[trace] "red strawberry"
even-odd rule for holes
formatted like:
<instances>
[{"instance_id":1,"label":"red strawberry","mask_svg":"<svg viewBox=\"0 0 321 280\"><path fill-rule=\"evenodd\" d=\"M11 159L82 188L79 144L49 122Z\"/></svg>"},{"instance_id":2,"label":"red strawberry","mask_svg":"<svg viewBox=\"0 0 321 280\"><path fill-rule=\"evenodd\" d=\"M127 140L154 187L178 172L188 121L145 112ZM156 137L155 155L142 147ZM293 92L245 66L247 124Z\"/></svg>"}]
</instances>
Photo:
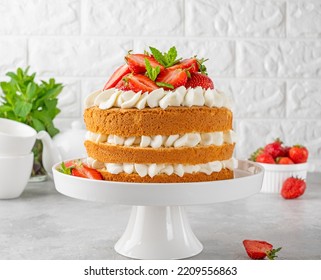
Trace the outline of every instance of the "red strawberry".
<instances>
[{"instance_id":1,"label":"red strawberry","mask_svg":"<svg viewBox=\"0 0 321 280\"><path fill-rule=\"evenodd\" d=\"M103 89L103 90L107 90L107 89L115 87L120 80L127 74L130 73L130 70L127 64L125 64L116 69L116 70L109 79L105 85Z\"/></svg>"},{"instance_id":2,"label":"red strawberry","mask_svg":"<svg viewBox=\"0 0 321 280\"><path fill-rule=\"evenodd\" d=\"M294 162L288 157L279 157L276 159L276 163L281 164L294 164Z\"/></svg>"},{"instance_id":3,"label":"red strawberry","mask_svg":"<svg viewBox=\"0 0 321 280\"><path fill-rule=\"evenodd\" d=\"M278 137L274 142L271 143L266 145L264 148L264 152L271 155L274 159L275 159L284 155L284 148L282 147L282 143Z\"/></svg>"},{"instance_id":4,"label":"red strawberry","mask_svg":"<svg viewBox=\"0 0 321 280\"><path fill-rule=\"evenodd\" d=\"M131 89L129 87L127 82L127 85L126 83L123 79L119 81L115 87L116 88L120 90L126 91Z\"/></svg>"},{"instance_id":5,"label":"red strawberry","mask_svg":"<svg viewBox=\"0 0 321 280\"><path fill-rule=\"evenodd\" d=\"M164 66L157 62L156 59L150 56L143 54L128 54L125 58L130 70L135 74L141 74L146 72L145 58L148 59L152 67L154 67L159 66L161 71L164 70Z\"/></svg>"},{"instance_id":6,"label":"red strawberry","mask_svg":"<svg viewBox=\"0 0 321 280\"><path fill-rule=\"evenodd\" d=\"M289 151L289 155L293 162L297 164L298 163L304 163L307 161L308 157L308 151L304 146L298 145L294 145Z\"/></svg>"},{"instance_id":7,"label":"red strawberry","mask_svg":"<svg viewBox=\"0 0 321 280\"><path fill-rule=\"evenodd\" d=\"M185 85L187 81L187 74L185 70L179 69L173 69L167 68L169 69L166 69L157 76L156 82L159 82L169 84L173 86L175 88Z\"/></svg>"},{"instance_id":8,"label":"red strawberry","mask_svg":"<svg viewBox=\"0 0 321 280\"><path fill-rule=\"evenodd\" d=\"M150 92L154 90L159 88L155 83L147 77L143 75L139 74L130 74L124 78L125 82L129 89L134 91L135 92L140 92L138 91L146 92Z\"/></svg>"},{"instance_id":9,"label":"red strawberry","mask_svg":"<svg viewBox=\"0 0 321 280\"><path fill-rule=\"evenodd\" d=\"M265 241L255 240L245 240L244 239L243 244L248 255L251 259L263 259L266 257L271 260L275 259L277 256L275 254L281 250L281 247L277 249L273 249L273 245Z\"/></svg>"},{"instance_id":10,"label":"red strawberry","mask_svg":"<svg viewBox=\"0 0 321 280\"><path fill-rule=\"evenodd\" d=\"M306 189L306 184L304 180L297 178L291 177L287 179L286 179L283 184L282 186L281 193L282 197L286 199L293 199L303 195Z\"/></svg>"},{"instance_id":11,"label":"red strawberry","mask_svg":"<svg viewBox=\"0 0 321 280\"><path fill-rule=\"evenodd\" d=\"M264 163L269 164L275 164L275 161L271 155L266 153L262 153L264 154L259 154L256 159L256 162Z\"/></svg>"},{"instance_id":12,"label":"red strawberry","mask_svg":"<svg viewBox=\"0 0 321 280\"><path fill-rule=\"evenodd\" d=\"M79 177L92 179L99 180L103 180L103 178L100 172L99 172L95 169L89 167L83 164L80 166L72 169L72 175L75 176Z\"/></svg>"},{"instance_id":13,"label":"red strawberry","mask_svg":"<svg viewBox=\"0 0 321 280\"><path fill-rule=\"evenodd\" d=\"M185 59L181 61L175 65L168 68L169 69L186 69L191 73L200 71L199 70L199 66L196 58L192 58L188 59Z\"/></svg>"},{"instance_id":14,"label":"red strawberry","mask_svg":"<svg viewBox=\"0 0 321 280\"><path fill-rule=\"evenodd\" d=\"M285 146L287 147L283 147L283 156L285 157L289 157L289 152L291 148L292 147Z\"/></svg>"},{"instance_id":15,"label":"red strawberry","mask_svg":"<svg viewBox=\"0 0 321 280\"><path fill-rule=\"evenodd\" d=\"M191 78L189 78L185 86L186 86L187 89L189 87L194 88L198 86L202 87L202 88L206 89L211 88L209 89L214 89L214 85L212 80L206 75L201 73L195 72L196 73L191 73Z\"/></svg>"}]
</instances>

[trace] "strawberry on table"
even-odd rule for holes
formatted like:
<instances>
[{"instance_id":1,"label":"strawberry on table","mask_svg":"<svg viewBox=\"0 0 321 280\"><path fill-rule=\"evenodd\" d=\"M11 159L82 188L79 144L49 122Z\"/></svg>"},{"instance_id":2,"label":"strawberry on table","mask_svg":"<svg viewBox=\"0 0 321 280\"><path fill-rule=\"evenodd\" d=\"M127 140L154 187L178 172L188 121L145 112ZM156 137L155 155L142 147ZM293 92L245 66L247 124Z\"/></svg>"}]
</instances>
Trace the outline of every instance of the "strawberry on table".
<instances>
[{"instance_id":1,"label":"strawberry on table","mask_svg":"<svg viewBox=\"0 0 321 280\"><path fill-rule=\"evenodd\" d=\"M188 80L185 86L187 88L191 87L192 88L199 86L205 89L214 89L214 85L212 80L206 75L198 72L193 72L195 73L191 73L191 77Z\"/></svg>"},{"instance_id":2,"label":"strawberry on table","mask_svg":"<svg viewBox=\"0 0 321 280\"><path fill-rule=\"evenodd\" d=\"M304 180L299 178L291 177L287 179L283 183L281 191L281 196L286 199L293 199L299 197L303 195L306 189L306 184Z\"/></svg>"},{"instance_id":3,"label":"strawberry on table","mask_svg":"<svg viewBox=\"0 0 321 280\"><path fill-rule=\"evenodd\" d=\"M156 83L152 81L152 80L145 76L140 74L130 74L124 78L126 85L128 84L128 88L133 91L136 92L142 91L143 92L150 92L154 90L159 88L156 84Z\"/></svg>"},{"instance_id":4,"label":"strawberry on table","mask_svg":"<svg viewBox=\"0 0 321 280\"><path fill-rule=\"evenodd\" d=\"M276 163L281 164L294 164L294 162L288 157L279 157L276 159Z\"/></svg>"},{"instance_id":5,"label":"strawberry on table","mask_svg":"<svg viewBox=\"0 0 321 280\"><path fill-rule=\"evenodd\" d=\"M243 244L248 255L251 259L263 259L267 257L268 259L273 260L277 257L276 254L278 252L282 249L281 248L273 249L273 245L265 241L257 240L245 240L244 239Z\"/></svg>"},{"instance_id":6,"label":"strawberry on table","mask_svg":"<svg viewBox=\"0 0 321 280\"><path fill-rule=\"evenodd\" d=\"M306 148L306 147L300 145L296 145L292 147L291 148L289 151L289 156L292 160L293 162L297 164L298 163L304 163L307 161L308 157L308 151Z\"/></svg>"},{"instance_id":7,"label":"strawberry on table","mask_svg":"<svg viewBox=\"0 0 321 280\"><path fill-rule=\"evenodd\" d=\"M160 71L164 70L164 66L159 63L156 59L148 55L144 54L128 54L125 58L126 61L130 70L135 74L142 74L146 72L145 58L146 59L148 59L150 63L151 66L154 67L158 66L160 67Z\"/></svg>"},{"instance_id":8,"label":"strawberry on table","mask_svg":"<svg viewBox=\"0 0 321 280\"><path fill-rule=\"evenodd\" d=\"M275 164L275 160L274 159L271 155L266 153L261 153L263 154L259 154L256 158L256 162L264 163L269 164Z\"/></svg>"},{"instance_id":9,"label":"strawberry on table","mask_svg":"<svg viewBox=\"0 0 321 280\"><path fill-rule=\"evenodd\" d=\"M159 74L156 80L156 84L160 86L161 87L170 88L172 89L185 85L188 77L186 71L181 69L172 69L168 68Z\"/></svg>"},{"instance_id":10,"label":"strawberry on table","mask_svg":"<svg viewBox=\"0 0 321 280\"><path fill-rule=\"evenodd\" d=\"M116 70L112 75L105 85L103 89L103 90L107 90L107 89L115 87L121 80L125 75L130 73L130 70L127 64L125 64L116 69Z\"/></svg>"}]
</instances>

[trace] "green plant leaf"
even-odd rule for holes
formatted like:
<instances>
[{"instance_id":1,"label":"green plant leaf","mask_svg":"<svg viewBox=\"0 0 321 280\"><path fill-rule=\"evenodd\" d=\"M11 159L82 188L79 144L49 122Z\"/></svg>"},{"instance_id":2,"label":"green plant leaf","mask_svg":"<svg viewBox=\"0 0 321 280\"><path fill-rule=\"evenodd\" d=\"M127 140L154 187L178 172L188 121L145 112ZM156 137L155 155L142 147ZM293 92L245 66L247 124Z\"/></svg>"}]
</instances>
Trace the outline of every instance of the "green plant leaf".
<instances>
[{"instance_id":1,"label":"green plant leaf","mask_svg":"<svg viewBox=\"0 0 321 280\"><path fill-rule=\"evenodd\" d=\"M161 52L157 49L153 47L149 47L155 59L162 65L167 68L174 65L180 61L181 59L182 58L177 59L177 51L175 46L172 46L167 53L165 52L163 53Z\"/></svg>"},{"instance_id":2,"label":"green plant leaf","mask_svg":"<svg viewBox=\"0 0 321 280\"><path fill-rule=\"evenodd\" d=\"M166 87L167 88L174 89L174 86L172 84L161 82L156 82L157 85L161 87Z\"/></svg>"},{"instance_id":3,"label":"green plant leaf","mask_svg":"<svg viewBox=\"0 0 321 280\"><path fill-rule=\"evenodd\" d=\"M32 108L32 104L28 102L24 101L18 101L15 106L14 109L14 113L19 117L25 118L30 112Z\"/></svg>"},{"instance_id":4,"label":"green plant leaf","mask_svg":"<svg viewBox=\"0 0 321 280\"><path fill-rule=\"evenodd\" d=\"M35 83L34 82L30 82L27 87L26 92L27 97L29 100L33 100L36 95L37 91L37 87Z\"/></svg>"},{"instance_id":5,"label":"green plant leaf","mask_svg":"<svg viewBox=\"0 0 321 280\"><path fill-rule=\"evenodd\" d=\"M153 67L151 66L150 62L146 57L145 60L145 64L147 72L146 73L149 78L153 81L155 81L157 77L160 72L160 68L159 66Z\"/></svg>"},{"instance_id":6,"label":"green plant leaf","mask_svg":"<svg viewBox=\"0 0 321 280\"><path fill-rule=\"evenodd\" d=\"M32 117L32 127L38 132L44 130L46 130L46 128L44 124L39 120L35 118Z\"/></svg>"}]
</instances>

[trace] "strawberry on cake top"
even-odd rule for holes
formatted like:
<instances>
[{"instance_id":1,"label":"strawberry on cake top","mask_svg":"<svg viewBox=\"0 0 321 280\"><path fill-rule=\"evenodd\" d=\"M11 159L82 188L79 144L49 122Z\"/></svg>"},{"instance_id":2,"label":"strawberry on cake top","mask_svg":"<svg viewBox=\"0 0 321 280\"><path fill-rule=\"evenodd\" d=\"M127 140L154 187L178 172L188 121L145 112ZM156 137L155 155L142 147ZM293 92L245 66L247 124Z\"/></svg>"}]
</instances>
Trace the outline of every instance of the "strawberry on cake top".
<instances>
[{"instance_id":1,"label":"strawberry on cake top","mask_svg":"<svg viewBox=\"0 0 321 280\"><path fill-rule=\"evenodd\" d=\"M232 157L235 143L235 134L232 129L232 121L233 117L229 98L223 93L214 88L214 84L207 74L203 59L199 60L195 57L184 59L177 59L177 52L175 47L164 53L150 46L150 53L146 52L138 54L128 53L125 57L125 64L117 68L105 85L103 89L90 94L86 99L84 117L88 132L85 144L88 155L87 164L100 171L105 180L135 182L186 182L205 181L229 179L233 177L233 161Z\"/></svg>"}]
</instances>

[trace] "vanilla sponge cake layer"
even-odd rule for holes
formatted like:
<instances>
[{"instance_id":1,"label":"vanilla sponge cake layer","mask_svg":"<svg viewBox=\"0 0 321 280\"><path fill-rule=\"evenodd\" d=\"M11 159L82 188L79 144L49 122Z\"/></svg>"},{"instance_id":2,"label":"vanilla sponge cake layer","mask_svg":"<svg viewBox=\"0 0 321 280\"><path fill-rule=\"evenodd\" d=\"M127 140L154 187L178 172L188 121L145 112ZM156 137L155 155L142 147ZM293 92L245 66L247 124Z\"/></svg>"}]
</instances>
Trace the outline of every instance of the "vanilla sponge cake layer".
<instances>
[{"instance_id":1,"label":"vanilla sponge cake layer","mask_svg":"<svg viewBox=\"0 0 321 280\"><path fill-rule=\"evenodd\" d=\"M95 106L85 110L84 115L84 120L88 131L107 135L111 134L123 137L150 135L164 135L183 134L192 132L205 133L210 132L231 130L233 117L232 111L226 108L211 108L203 106L201 107L196 106L190 107L169 107L165 110L161 108L133 109L128 109L114 108L106 110L99 109L99 107Z\"/></svg>"},{"instance_id":2,"label":"vanilla sponge cake layer","mask_svg":"<svg viewBox=\"0 0 321 280\"><path fill-rule=\"evenodd\" d=\"M220 146L211 145L209 146L185 147L176 148L172 147L166 148L149 148L131 147L115 145L111 145L103 143L97 143L86 140L85 145L88 156L102 162L115 163L160 163L183 164L200 164L214 161L218 161L230 159L232 156L234 148L234 144L224 144Z\"/></svg>"},{"instance_id":3,"label":"vanilla sponge cake layer","mask_svg":"<svg viewBox=\"0 0 321 280\"><path fill-rule=\"evenodd\" d=\"M99 172L103 175L104 180L111 181L129 182L150 183L181 183L194 182L211 181L232 179L234 175L232 170L225 168L218 172L213 172L212 174L208 175L204 173L200 172L194 173L192 174L186 173L181 177L175 174L170 175L162 174L157 175L153 177L147 176L141 177L137 174L134 173L132 174L121 173L117 174L112 174L108 172L104 169L99 169Z\"/></svg>"}]
</instances>

